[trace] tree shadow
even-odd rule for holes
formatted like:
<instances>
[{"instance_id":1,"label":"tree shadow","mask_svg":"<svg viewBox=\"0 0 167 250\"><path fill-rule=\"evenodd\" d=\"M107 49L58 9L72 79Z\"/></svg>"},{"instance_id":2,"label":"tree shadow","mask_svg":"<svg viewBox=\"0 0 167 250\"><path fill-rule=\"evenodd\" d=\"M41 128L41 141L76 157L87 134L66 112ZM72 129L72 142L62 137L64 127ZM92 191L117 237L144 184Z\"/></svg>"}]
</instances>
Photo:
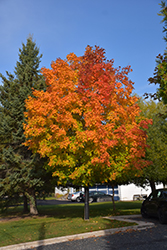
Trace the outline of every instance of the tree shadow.
<instances>
[{"instance_id":1,"label":"tree shadow","mask_svg":"<svg viewBox=\"0 0 167 250\"><path fill-rule=\"evenodd\" d=\"M39 243L38 248L39 249L41 250L45 248L44 247L43 245L46 233L46 229L45 228L46 224L47 223L43 222L40 227L38 232L39 232L38 239Z\"/></svg>"},{"instance_id":2,"label":"tree shadow","mask_svg":"<svg viewBox=\"0 0 167 250\"><path fill-rule=\"evenodd\" d=\"M53 205L52 201L45 201L45 203L41 204L39 202L38 206L39 216L44 216L57 218L62 219L66 217L71 218L78 218L76 217L84 218L84 206L85 206L84 202L77 203L71 202L62 202L59 204L57 204ZM90 204L89 205L89 215L92 219L92 217L101 216L105 216L109 214L113 213L113 206L112 202L105 202L101 203L95 202Z\"/></svg>"},{"instance_id":3,"label":"tree shadow","mask_svg":"<svg viewBox=\"0 0 167 250\"><path fill-rule=\"evenodd\" d=\"M39 230L39 237L38 235L39 240L43 240L45 238L46 230L45 228L46 224L47 223L43 222L40 227Z\"/></svg>"},{"instance_id":4,"label":"tree shadow","mask_svg":"<svg viewBox=\"0 0 167 250\"><path fill-rule=\"evenodd\" d=\"M43 222L40 227L38 233L39 231L38 240L38 247L37 245L35 249L42 250L44 249L44 241L46 233L46 229L45 228L46 224L47 223Z\"/></svg>"}]
</instances>

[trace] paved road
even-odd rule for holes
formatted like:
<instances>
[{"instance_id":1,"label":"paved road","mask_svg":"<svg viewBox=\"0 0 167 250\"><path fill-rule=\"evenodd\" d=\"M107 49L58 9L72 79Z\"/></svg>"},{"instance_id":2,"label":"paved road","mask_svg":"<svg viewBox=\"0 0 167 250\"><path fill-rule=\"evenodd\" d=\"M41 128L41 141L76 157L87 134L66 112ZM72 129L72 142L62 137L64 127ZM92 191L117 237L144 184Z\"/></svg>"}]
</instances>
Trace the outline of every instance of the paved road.
<instances>
[{"instance_id":1,"label":"paved road","mask_svg":"<svg viewBox=\"0 0 167 250\"><path fill-rule=\"evenodd\" d=\"M155 225L155 227L149 229L138 231L132 231L130 230L126 232L122 232L108 236L98 237L93 237L81 240L70 241L62 243L53 244L53 245L42 246L34 248L31 248L31 250L87 250L167 250L167 225L160 225L157 219L150 219L149 221L153 222Z\"/></svg>"}]
</instances>

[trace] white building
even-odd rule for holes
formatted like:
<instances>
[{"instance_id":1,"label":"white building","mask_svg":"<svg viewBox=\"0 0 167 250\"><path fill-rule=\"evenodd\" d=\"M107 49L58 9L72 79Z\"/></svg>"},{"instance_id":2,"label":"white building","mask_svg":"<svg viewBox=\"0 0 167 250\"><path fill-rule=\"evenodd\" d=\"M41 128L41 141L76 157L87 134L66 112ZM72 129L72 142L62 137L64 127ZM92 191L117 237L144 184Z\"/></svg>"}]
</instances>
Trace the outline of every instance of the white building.
<instances>
[{"instance_id":1,"label":"white building","mask_svg":"<svg viewBox=\"0 0 167 250\"><path fill-rule=\"evenodd\" d=\"M128 201L134 200L134 197L145 195L148 196L151 192L151 187L147 186L148 187L144 188L137 186L134 184L129 184L127 185L121 185L114 188L114 198L115 200ZM107 185L96 185L94 186L89 188L90 191L103 191L104 193L112 195L112 187ZM59 188L55 187L55 195L56 193L64 195L68 193L72 193L76 192L76 189L72 187L66 188ZM163 184L158 184L160 185L156 185L156 189L161 188L163 188ZM81 188L82 191L84 191L84 188Z\"/></svg>"},{"instance_id":2,"label":"white building","mask_svg":"<svg viewBox=\"0 0 167 250\"><path fill-rule=\"evenodd\" d=\"M120 200L123 201L133 200L135 195L141 195L139 196L146 195L148 196L151 192L151 187L147 186L146 188L139 187L134 184L127 184L129 185L124 185L118 186L118 191ZM161 185L156 185L156 189L161 188L163 188L163 184L159 184Z\"/></svg>"}]
</instances>

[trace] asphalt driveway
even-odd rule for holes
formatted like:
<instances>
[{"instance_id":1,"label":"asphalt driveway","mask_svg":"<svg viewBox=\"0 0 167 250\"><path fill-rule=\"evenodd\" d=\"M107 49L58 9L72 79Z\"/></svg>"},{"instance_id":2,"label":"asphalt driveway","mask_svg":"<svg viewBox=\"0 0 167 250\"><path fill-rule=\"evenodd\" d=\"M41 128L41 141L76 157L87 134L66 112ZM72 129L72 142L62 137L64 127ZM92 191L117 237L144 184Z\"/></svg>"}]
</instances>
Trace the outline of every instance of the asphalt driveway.
<instances>
[{"instance_id":1,"label":"asphalt driveway","mask_svg":"<svg viewBox=\"0 0 167 250\"><path fill-rule=\"evenodd\" d=\"M148 229L142 230L130 230L130 229L124 232L120 232L110 235L108 235L100 237L91 237L86 239L69 241L68 242L60 243L55 244L46 246L42 246L35 248L32 249L35 250L167 250L167 225L160 225L157 219L152 219L148 221L152 221L155 225L154 227Z\"/></svg>"}]
</instances>

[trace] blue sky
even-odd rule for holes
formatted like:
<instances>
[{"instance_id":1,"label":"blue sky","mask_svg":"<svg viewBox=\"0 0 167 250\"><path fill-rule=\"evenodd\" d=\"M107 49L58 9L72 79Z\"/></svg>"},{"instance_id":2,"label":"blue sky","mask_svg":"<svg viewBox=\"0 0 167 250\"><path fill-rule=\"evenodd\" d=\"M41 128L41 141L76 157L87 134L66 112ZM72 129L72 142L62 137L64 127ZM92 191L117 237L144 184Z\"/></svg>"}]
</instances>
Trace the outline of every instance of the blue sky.
<instances>
[{"instance_id":1,"label":"blue sky","mask_svg":"<svg viewBox=\"0 0 167 250\"><path fill-rule=\"evenodd\" d=\"M0 45L0 71L4 76L6 70L13 73L18 57L19 48L25 43L29 34L33 34L33 37L43 56L40 67L45 67L50 68L51 61L55 61L58 57L65 59L66 55L72 52L79 56L83 54L87 45L97 45L105 49L107 59L115 59L114 67L131 65L133 72L129 74L129 78L134 82L134 92L141 96L146 92L153 93L157 88L153 85L149 85L147 79L153 75L155 64L155 59L158 54L163 52L165 48L165 42L163 39L163 24L159 22L163 19L156 14L160 12L160 0L141 0L139 1L131 0L40 0L0 0L0 30L1 34Z\"/></svg>"}]
</instances>

